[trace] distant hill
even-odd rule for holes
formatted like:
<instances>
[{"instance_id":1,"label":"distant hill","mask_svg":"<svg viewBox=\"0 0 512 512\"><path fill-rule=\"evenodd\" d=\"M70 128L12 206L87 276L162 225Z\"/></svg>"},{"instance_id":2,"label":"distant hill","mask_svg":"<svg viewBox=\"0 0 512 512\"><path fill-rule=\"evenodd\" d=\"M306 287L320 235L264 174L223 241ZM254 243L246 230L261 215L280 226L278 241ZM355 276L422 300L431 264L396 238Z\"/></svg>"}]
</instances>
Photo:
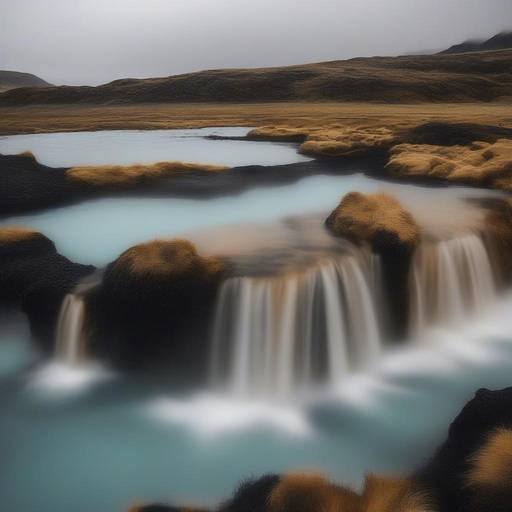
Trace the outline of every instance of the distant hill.
<instances>
[{"instance_id":1,"label":"distant hill","mask_svg":"<svg viewBox=\"0 0 512 512\"><path fill-rule=\"evenodd\" d=\"M13 71L0 70L0 91L4 91L21 87L48 87L53 85L51 84L33 74Z\"/></svg>"},{"instance_id":2,"label":"distant hill","mask_svg":"<svg viewBox=\"0 0 512 512\"><path fill-rule=\"evenodd\" d=\"M498 34L487 40L469 40L460 44L455 45L439 53L444 54L456 54L472 52L508 49L512 49L512 31L507 31Z\"/></svg>"},{"instance_id":3,"label":"distant hill","mask_svg":"<svg viewBox=\"0 0 512 512\"><path fill-rule=\"evenodd\" d=\"M138 79L121 79L98 87L70 86L14 89L0 94L0 105L59 104L118 104L170 102L222 102L325 101L410 103L415 102L462 102L512 100L512 50L491 52L415 56L359 58L354 59L274 68L210 70L162 78Z\"/></svg>"}]
</instances>

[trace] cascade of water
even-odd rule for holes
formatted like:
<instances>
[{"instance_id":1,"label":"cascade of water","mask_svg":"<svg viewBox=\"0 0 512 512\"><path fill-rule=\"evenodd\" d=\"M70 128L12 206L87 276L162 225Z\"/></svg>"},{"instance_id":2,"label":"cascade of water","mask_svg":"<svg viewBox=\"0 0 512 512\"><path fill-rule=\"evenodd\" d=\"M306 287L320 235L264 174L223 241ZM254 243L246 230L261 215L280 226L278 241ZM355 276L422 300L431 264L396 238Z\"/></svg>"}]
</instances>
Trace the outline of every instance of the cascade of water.
<instances>
[{"instance_id":1,"label":"cascade of water","mask_svg":"<svg viewBox=\"0 0 512 512\"><path fill-rule=\"evenodd\" d=\"M73 291L64 297L60 310L57 324L55 345L56 349L56 358L63 363L70 365L77 365L83 362L87 358L86 318L86 305L85 298L87 293L102 282L102 271L100 270L86 277L77 285Z\"/></svg>"},{"instance_id":2,"label":"cascade of water","mask_svg":"<svg viewBox=\"0 0 512 512\"><path fill-rule=\"evenodd\" d=\"M380 267L376 262L377 257L368 253L359 255L339 256L304 271L269 277L238 277L229 279L223 284L218 298L213 330L211 366L211 374L215 386L224 385L237 394L286 394L298 388L307 386L315 382L337 382L351 369L360 368L372 361L380 352L381 340L377 299L381 292L375 288L380 284Z\"/></svg>"},{"instance_id":3,"label":"cascade of water","mask_svg":"<svg viewBox=\"0 0 512 512\"><path fill-rule=\"evenodd\" d=\"M84 327L85 309L83 297L77 294L70 293L66 295L63 301L59 315L57 327L56 352L57 359L67 364L74 365L78 364L84 358L85 346Z\"/></svg>"},{"instance_id":4,"label":"cascade of water","mask_svg":"<svg viewBox=\"0 0 512 512\"><path fill-rule=\"evenodd\" d=\"M413 259L410 282L411 298L411 329L413 333L421 332L429 325L457 323L468 313L481 311L495 299L497 291L491 262L482 238L476 234L469 234L464 236L435 243L424 243L417 250Z\"/></svg>"}]
</instances>

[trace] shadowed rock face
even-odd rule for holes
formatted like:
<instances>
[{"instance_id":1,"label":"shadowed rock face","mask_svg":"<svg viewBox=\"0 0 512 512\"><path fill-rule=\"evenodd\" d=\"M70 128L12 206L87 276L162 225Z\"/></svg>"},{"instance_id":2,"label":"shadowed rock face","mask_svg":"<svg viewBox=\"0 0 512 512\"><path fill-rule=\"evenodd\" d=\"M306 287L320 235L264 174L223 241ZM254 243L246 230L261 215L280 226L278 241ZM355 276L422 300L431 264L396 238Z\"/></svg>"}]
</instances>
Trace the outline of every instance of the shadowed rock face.
<instances>
[{"instance_id":1,"label":"shadowed rock face","mask_svg":"<svg viewBox=\"0 0 512 512\"><path fill-rule=\"evenodd\" d=\"M448 438L425 468L419 471L416 477L432 490L439 504L439 512L467 511L476 512L509 512L512 499L511 473L507 471L500 475L495 475L493 483L479 483L470 478L482 455L482 451L496 436L506 431L510 437L512 430L512 387L499 391L479 390L473 399L468 403L450 426ZM512 468L512 444L502 444L501 460L506 468ZM494 461L488 460L487 467L491 467Z\"/></svg>"},{"instance_id":2,"label":"shadowed rock face","mask_svg":"<svg viewBox=\"0 0 512 512\"><path fill-rule=\"evenodd\" d=\"M22 213L27 211L73 201L79 197L86 197L93 192L89 188L66 179L66 169L60 168L51 168L38 163L32 154L26 153L18 155L0 155L0 214Z\"/></svg>"},{"instance_id":3,"label":"shadowed rock face","mask_svg":"<svg viewBox=\"0 0 512 512\"><path fill-rule=\"evenodd\" d=\"M95 350L118 365L129 367L156 363L160 358L180 370L186 370L192 373L198 372L205 362L211 313L216 292L227 270L225 263L213 258L205 258L199 255L193 245L185 240L157 240L130 248L106 268L102 285L92 292L87 301L90 314L96 327Z\"/></svg>"},{"instance_id":4,"label":"shadowed rock face","mask_svg":"<svg viewBox=\"0 0 512 512\"><path fill-rule=\"evenodd\" d=\"M302 474L266 475L258 479L243 482L231 499L211 510L222 512L386 512L509 512L512 501L512 387L499 391L480 390L461 412L450 426L448 439L425 467L408 478L394 478L371 475L367 476L361 495L340 486L317 474ZM160 506L154 507L135 507L129 512L168 512L183 511L192 509Z\"/></svg>"},{"instance_id":5,"label":"shadowed rock face","mask_svg":"<svg viewBox=\"0 0 512 512\"><path fill-rule=\"evenodd\" d=\"M33 336L45 349L51 350L55 337L55 328L61 304L65 295L70 292L79 281L96 269L92 266L77 264L58 254L53 242L40 233L18 228L0 229L0 305L19 308L28 315Z\"/></svg>"},{"instance_id":6,"label":"shadowed rock face","mask_svg":"<svg viewBox=\"0 0 512 512\"><path fill-rule=\"evenodd\" d=\"M382 257L384 284L391 299L389 303L392 320L391 329L397 337L405 336L408 317L409 304L408 297L408 275L413 251L419 242L421 234L419 227L410 213L404 209L396 199L386 194L379 194L367 195L356 192L351 192L344 197L338 206L326 220L326 226L335 235L347 238L358 243L366 243Z\"/></svg>"},{"instance_id":7,"label":"shadowed rock face","mask_svg":"<svg viewBox=\"0 0 512 512\"><path fill-rule=\"evenodd\" d=\"M499 139L504 138L512 138L512 128L508 128L499 126L474 124L475 123L450 123L432 122L416 126L405 133L403 137L403 141L411 144L422 144L443 146L464 145L468 145L475 141L494 143Z\"/></svg>"}]
</instances>

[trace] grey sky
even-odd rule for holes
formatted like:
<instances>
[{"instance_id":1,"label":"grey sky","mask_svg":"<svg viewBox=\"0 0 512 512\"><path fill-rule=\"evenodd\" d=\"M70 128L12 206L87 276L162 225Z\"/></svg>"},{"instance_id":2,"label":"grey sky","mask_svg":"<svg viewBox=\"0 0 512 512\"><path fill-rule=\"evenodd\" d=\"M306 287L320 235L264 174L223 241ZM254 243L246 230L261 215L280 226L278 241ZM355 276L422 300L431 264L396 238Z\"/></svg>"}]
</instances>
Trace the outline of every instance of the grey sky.
<instances>
[{"instance_id":1,"label":"grey sky","mask_svg":"<svg viewBox=\"0 0 512 512\"><path fill-rule=\"evenodd\" d=\"M512 28L512 0L71 0L0 0L0 68L31 72L57 84L98 84L122 77L164 76L196 70L226 67L247 67L280 65L374 55L393 55L431 49L440 49L469 38L490 36L499 31Z\"/></svg>"}]
</instances>

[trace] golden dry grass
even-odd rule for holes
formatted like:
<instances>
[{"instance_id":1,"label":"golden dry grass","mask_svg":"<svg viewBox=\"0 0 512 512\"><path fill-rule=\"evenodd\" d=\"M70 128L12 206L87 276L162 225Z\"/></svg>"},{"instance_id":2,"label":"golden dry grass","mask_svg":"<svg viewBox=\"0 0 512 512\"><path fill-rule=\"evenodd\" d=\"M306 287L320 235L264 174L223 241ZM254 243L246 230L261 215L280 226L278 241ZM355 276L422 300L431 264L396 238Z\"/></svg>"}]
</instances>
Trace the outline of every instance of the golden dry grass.
<instances>
[{"instance_id":1,"label":"golden dry grass","mask_svg":"<svg viewBox=\"0 0 512 512\"><path fill-rule=\"evenodd\" d=\"M400 144L392 148L387 168L396 175L403 176L424 176L444 179L456 182L469 182L483 185L488 184L497 188L512 190L512 140L500 139L495 143L475 142L469 146L453 146L449 147L426 145Z\"/></svg>"},{"instance_id":2,"label":"golden dry grass","mask_svg":"<svg viewBox=\"0 0 512 512\"><path fill-rule=\"evenodd\" d=\"M512 430L506 429L499 429L490 436L484 445L473 458L473 465L467 476L467 481L470 486L487 486L505 489L512 489Z\"/></svg>"},{"instance_id":3,"label":"golden dry grass","mask_svg":"<svg viewBox=\"0 0 512 512\"><path fill-rule=\"evenodd\" d=\"M289 127L277 125L260 127L252 130L248 137L273 140L289 140L295 137L302 137L306 139L301 145L299 151L305 154L339 157L344 156L354 156L366 153L370 150L388 148L397 141L397 133L389 128L376 126L346 126L338 124L333 124L326 127L311 126L307 127Z\"/></svg>"},{"instance_id":4,"label":"golden dry grass","mask_svg":"<svg viewBox=\"0 0 512 512\"><path fill-rule=\"evenodd\" d=\"M334 125L349 126L368 126L385 127L394 131L433 121L448 122L465 122L500 125L512 128L512 109L510 103L469 103L437 104L433 103L415 104L395 104L320 102L277 102L272 103L220 104L211 103L193 104L173 104L101 105L57 105L14 107L0 107L0 135L74 131L90 131L116 129L150 129L195 128L213 126L277 126L287 129L327 128Z\"/></svg>"},{"instance_id":5,"label":"golden dry grass","mask_svg":"<svg viewBox=\"0 0 512 512\"><path fill-rule=\"evenodd\" d=\"M224 264L214 257L203 257L199 255L194 245L186 240L174 239L172 240L156 240L131 247L119 256L114 265L114 269L135 276L152 276L164 279L175 279L184 276L198 276L209 279L218 276L224 269Z\"/></svg>"},{"instance_id":6,"label":"golden dry grass","mask_svg":"<svg viewBox=\"0 0 512 512\"><path fill-rule=\"evenodd\" d=\"M72 180L90 184L101 187L102 186L124 185L129 186L139 184L148 181L156 180L163 177L176 176L191 172L220 172L229 168L222 166L208 165L178 162L159 162L159 163L144 165L130 165L126 166L116 165L92 166L83 166L70 168L65 174Z\"/></svg>"},{"instance_id":7,"label":"golden dry grass","mask_svg":"<svg viewBox=\"0 0 512 512\"><path fill-rule=\"evenodd\" d=\"M40 235L38 232L33 230L21 227L13 226L13 227L0 228L0 244L2 245L14 243L31 239Z\"/></svg>"},{"instance_id":8,"label":"golden dry grass","mask_svg":"<svg viewBox=\"0 0 512 512\"><path fill-rule=\"evenodd\" d=\"M309 131L308 139L300 147L301 152L307 154L338 157L341 156L355 156L364 154L371 150L388 148L397 142L398 134L393 130L383 127L368 126L342 127L333 126L327 129L321 129Z\"/></svg>"},{"instance_id":9,"label":"golden dry grass","mask_svg":"<svg viewBox=\"0 0 512 512\"><path fill-rule=\"evenodd\" d=\"M352 491L332 484L322 475L316 474L291 473L283 476L270 495L268 505L268 512L351 512L359 510L360 504L360 497Z\"/></svg>"},{"instance_id":10,"label":"golden dry grass","mask_svg":"<svg viewBox=\"0 0 512 512\"><path fill-rule=\"evenodd\" d=\"M344 196L341 202L328 219L328 224L331 230L337 235L344 236L361 241L371 242L378 233L383 231L394 234L403 245L412 248L419 242L421 233L419 227L411 214L403 208L399 202L394 197L384 193L374 194L364 194L357 192L351 192Z\"/></svg>"},{"instance_id":11,"label":"golden dry grass","mask_svg":"<svg viewBox=\"0 0 512 512\"><path fill-rule=\"evenodd\" d=\"M363 504L360 512L433 512L435 509L430 499L425 494L418 490L410 480L398 478L391 478L370 475L366 477L362 500Z\"/></svg>"}]
</instances>

